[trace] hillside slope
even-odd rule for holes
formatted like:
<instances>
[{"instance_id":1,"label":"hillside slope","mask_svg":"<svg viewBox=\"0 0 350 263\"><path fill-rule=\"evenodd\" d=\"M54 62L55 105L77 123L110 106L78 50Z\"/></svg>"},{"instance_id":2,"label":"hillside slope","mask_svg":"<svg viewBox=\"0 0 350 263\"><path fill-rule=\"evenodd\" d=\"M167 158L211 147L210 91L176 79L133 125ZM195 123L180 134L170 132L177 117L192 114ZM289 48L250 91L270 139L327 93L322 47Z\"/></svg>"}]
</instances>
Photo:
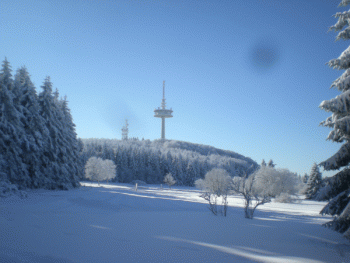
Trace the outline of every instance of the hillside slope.
<instances>
[{"instance_id":1,"label":"hillside slope","mask_svg":"<svg viewBox=\"0 0 350 263\"><path fill-rule=\"evenodd\" d=\"M234 152L215 148L211 146L196 144L188 142L168 140L156 140L152 141L148 140L139 140L133 139L124 141L113 139L82 139L84 145L83 150L83 157L85 162L92 156L96 156L105 159L112 159L117 165L117 181L122 182L130 182L134 180L141 180L150 183L162 183L165 174L170 172L175 178L178 185L184 185L193 186L195 180L199 178L203 178L206 172L214 168L222 168L226 170L233 176L252 173L258 166L256 162L249 158Z\"/></svg>"}]
</instances>

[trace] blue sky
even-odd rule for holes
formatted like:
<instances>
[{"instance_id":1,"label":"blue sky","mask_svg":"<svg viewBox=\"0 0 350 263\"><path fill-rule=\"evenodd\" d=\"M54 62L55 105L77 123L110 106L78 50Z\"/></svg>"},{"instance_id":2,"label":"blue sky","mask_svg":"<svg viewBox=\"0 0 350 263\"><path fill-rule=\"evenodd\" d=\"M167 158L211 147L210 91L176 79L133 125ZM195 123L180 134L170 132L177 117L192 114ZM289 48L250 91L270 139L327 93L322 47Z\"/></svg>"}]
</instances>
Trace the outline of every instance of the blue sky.
<instances>
[{"instance_id":1,"label":"blue sky","mask_svg":"<svg viewBox=\"0 0 350 263\"><path fill-rule=\"evenodd\" d=\"M302 174L310 171L313 161L318 163L329 157L339 149L340 145L325 140L330 130L324 127L319 127L319 123L331 115L317 108L319 104L338 95L338 91L329 89L331 83L343 73L329 68L324 64L342 53L350 45L343 41L335 42L335 32L326 32L337 20L331 15L348 9L337 7L341 0L295 0L291 1L269 0L230 1L226 0L108 0L26 1L13 0L0 2L0 56L2 61L6 56L14 70L25 64L39 92L45 76L50 76L54 86L62 96L67 95L78 135L83 138L121 138L121 131L125 118L129 119L129 136L154 140L160 138L161 120L153 117L153 110L161 104L163 79L166 81L167 106L172 107L174 118L166 120L166 138L208 145L237 152L258 161L273 159L277 166Z\"/></svg>"}]
</instances>

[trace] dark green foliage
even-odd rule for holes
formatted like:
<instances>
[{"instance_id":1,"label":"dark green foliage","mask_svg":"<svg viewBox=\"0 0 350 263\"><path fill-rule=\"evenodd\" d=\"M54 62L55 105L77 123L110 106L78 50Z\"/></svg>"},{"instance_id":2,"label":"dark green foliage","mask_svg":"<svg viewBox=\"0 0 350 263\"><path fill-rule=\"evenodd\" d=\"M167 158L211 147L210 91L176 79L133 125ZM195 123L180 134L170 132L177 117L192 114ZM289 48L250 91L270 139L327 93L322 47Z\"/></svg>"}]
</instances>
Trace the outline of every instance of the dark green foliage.
<instances>
[{"instance_id":1,"label":"dark green foliage","mask_svg":"<svg viewBox=\"0 0 350 263\"><path fill-rule=\"evenodd\" d=\"M47 77L42 87L43 91L38 95L25 67L20 68L15 75L15 80L12 79L11 68L6 58L3 63L0 76L0 180L15 184L20 188L27 188L67 189L79 186L78 176L84 171L79 165L81 161L75 127L67 105L67 100L58 100L58 92L53 96L52 91L52 84Z\"/></svg>"}]
</instances>

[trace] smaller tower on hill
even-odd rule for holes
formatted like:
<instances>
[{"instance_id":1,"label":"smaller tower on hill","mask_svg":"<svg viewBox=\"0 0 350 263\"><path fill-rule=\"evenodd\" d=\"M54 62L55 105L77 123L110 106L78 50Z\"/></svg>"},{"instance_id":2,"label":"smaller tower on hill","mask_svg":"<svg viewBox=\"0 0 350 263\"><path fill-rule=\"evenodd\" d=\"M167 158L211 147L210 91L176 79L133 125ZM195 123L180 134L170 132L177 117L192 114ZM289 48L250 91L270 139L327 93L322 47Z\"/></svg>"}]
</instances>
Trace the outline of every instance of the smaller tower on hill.
<instances>
[{"instance_id":1,"label":"smaller tower on hill","mask_svg":"<svg viewBox=\"0 0 350 263\"><path fill-rule=\"evenodd\" d=\"M128 121L126 118L125 122L125 126L123 126L121 130L122 130L122 140L128 140Z\"/></svg>"}]
</instances>

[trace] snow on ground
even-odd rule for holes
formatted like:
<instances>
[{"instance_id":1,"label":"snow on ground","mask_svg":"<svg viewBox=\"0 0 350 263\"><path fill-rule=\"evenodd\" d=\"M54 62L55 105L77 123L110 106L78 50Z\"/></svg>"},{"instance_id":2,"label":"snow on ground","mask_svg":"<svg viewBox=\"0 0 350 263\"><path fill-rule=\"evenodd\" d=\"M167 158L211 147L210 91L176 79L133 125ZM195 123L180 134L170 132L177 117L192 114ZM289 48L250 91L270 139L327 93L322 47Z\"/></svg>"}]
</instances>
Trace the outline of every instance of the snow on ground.
<instances>
[{"instance_id":1,"label":"snow on ground","mask_svg":"<svg viewBox=\"0 0 350 263\"><path fill-rule=\"evenodd\" d=\"M291 204L271 203L258 207L253 220L244 218L242 197L238 196L229 197L228 217L214 216L208 209L205 200L199 197L200 191L189 187L161 188L157 185L141 187L136 191L133 186L125 184L98 184L85 182L81 188L68 191L30 190L26 199L14 195L0 200L0 262L155 262L280 262L287 263L296 262L300 263L315 262L350 262L350 243L338 233L322 227L322 223L329 221L331 217L323 217L318 214L326 202L318 202L301 200L297 203Z\"/></svg>"}]
</instances>

